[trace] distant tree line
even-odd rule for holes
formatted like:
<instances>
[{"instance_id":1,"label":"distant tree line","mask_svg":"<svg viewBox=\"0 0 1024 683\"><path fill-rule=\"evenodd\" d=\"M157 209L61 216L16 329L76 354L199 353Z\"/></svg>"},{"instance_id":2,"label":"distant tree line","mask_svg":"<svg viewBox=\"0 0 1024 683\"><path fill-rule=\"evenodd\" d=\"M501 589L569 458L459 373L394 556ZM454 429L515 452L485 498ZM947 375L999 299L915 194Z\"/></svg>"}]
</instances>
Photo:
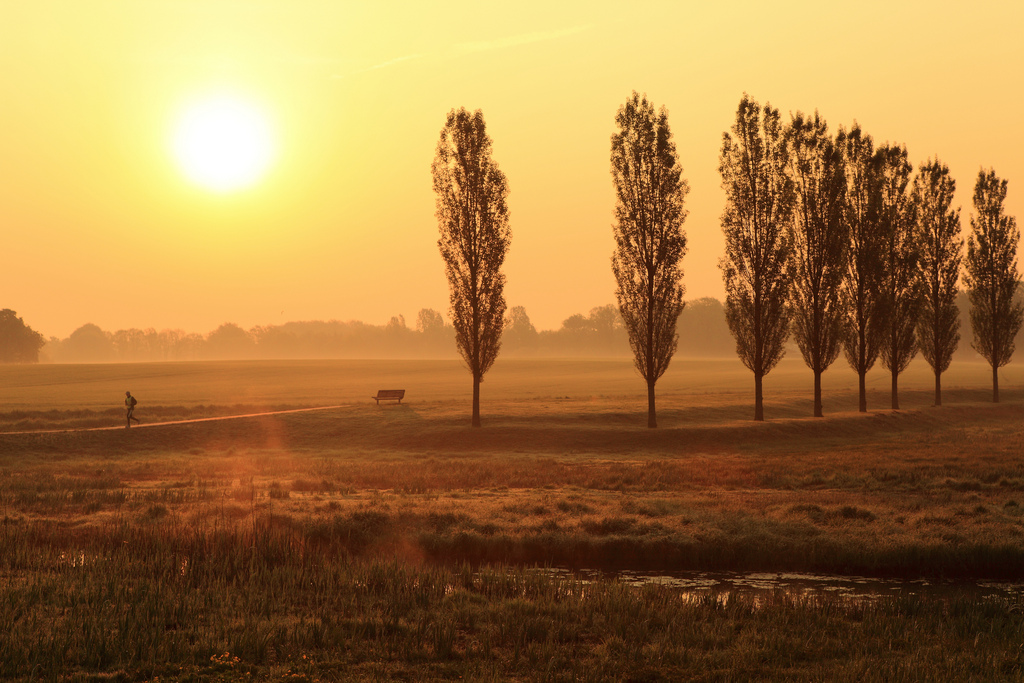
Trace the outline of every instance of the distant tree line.
<instances>
[{"instance_id":1,"label":"distant tree line","mask_svg":"<svg viewBox=\"0 0 1024 683\"><path fill-rule=\"evenodd\" d=\"M82 326L65 338L36 336L38 356L16 362L94 363L99 362L149 362L195 360L342 358L457 358L453 328L436 309L422 309L411 327L400 314L382 326L355 321L303 321L245 329L229 322L204 335L180 330L131 329L108 332L91 323ZM537 330L523 306L514 306L506 313L501 341L503 356L523 358L562 357L627 357L631 354L627 335L615 304L593 308L589 313L568 316L557 329ZM725 323L722 303L714 298L691 300L679 320L679 331L689 330L685 337L681 335L678 354L701 357L730 357L732 341Z\"/></svg>"},{"instance_id":2,"label":"distant tree line","mask_svg":"<svg viewBox=\"0 0 1024 683\"><path fill-rule=\"evenodd\" d=\"M356 321L306 321L256 327L245 329L233 323L226 323L205 335L174 329L131 329L108 332L91 323L81 326L65 339L51 338L42 350L43 360L58 363L141 362L199 360L330 358L448 357L453 355L453 330L435 310L423 309L414 328L408 326L403 315L395 316L385 325L374 325Z\"/></svg>"},{"instance_id":3,"label":"distant tree line","mask_svg":"<svg viewBox=\"0 0 1024 683\"><path fill-rule=\"evenodd\" d=\"M4 356L3 362L34 362L75 363L247 359L456 358L453 329L437 310L423 308L410 328L401 315L381 326L355 321L317 321L291 322L275 326L259 326L246 330L230 322L205 335L177 330L131 329L108 332L93 324L83 325L66 338L46 338L34 332L36 355ZM616 304L593 308L588 314L571 314L557 329L537 330L523 306L513 306L506 314L502 338L502 356L514 358L630 358L629 340ZM692 358L735 358L735 342L726 323L724 304L713 297L688 301L678 320L678 356ZM970 325L968 294L962 293L957 299L961 327ZM961 345L955 357L975 360L983 357L967 345ZM5 334L8 318L0 310L0 338ZM1014 342L1024 346L1024 329Z\"/></svg>"}]
</instances>

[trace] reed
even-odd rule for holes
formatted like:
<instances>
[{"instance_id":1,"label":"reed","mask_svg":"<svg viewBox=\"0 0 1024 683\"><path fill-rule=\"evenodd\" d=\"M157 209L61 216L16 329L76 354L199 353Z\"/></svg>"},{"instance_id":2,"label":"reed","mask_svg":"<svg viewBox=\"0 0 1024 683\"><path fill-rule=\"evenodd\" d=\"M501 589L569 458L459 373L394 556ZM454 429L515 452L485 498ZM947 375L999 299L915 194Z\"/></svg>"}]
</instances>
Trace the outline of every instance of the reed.
<instances>
[{"instance_id":1,"label":"reed","mask_svg":"<svg viewBox=\"0 0 1024 683\"><path fill-rule=\"evenodd\" d=\"M759 599L734 594L722 599L683 598L671 589L655 586L635 588L610 580L587 581L505 567L444 566L383 559L355 559L346 550L359 533L372 534L377 521L369 517L305 538L267 518L246 528L185 527L168 522L117 524L86 540L54 528L47 539L37 530L5 526L0 536L0 677L72 680L98 676L176 680L225 680L243 677L307 680L449 679L460 676L472 680L715 680L723 678L784 678L790 680L1001 680L1023 675L1020 642L1024 632L1020 600L897 598L855 603L831 597L796 598L778 592ZM79 550L56 550L74 544Z\"/></svg>"}]
</instances>

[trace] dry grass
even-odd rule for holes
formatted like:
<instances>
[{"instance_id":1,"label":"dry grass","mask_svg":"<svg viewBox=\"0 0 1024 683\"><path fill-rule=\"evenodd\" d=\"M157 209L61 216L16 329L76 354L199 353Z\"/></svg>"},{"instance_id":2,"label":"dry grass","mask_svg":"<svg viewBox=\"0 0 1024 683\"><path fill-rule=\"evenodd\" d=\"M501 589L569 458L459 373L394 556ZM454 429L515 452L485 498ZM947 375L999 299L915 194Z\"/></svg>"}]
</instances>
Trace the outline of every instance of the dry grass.
<instances>
[{"instance_id":1,"label":"dry grass","mask_svg":"<svg viewBox=\"0 0 1024 683\"><path fill-rule=\"evenodd\" d=\"M247 406L364 404L380 388L407 388L409 401L418 406L455 403L460 413L467 414L472 382L459 361L326 361L236 361L77 365L0 365L0 411L92 410L121 409L125 389L140 397L140 413L157 406L243 405ZM482 384L484 417L494 415L505 402L538 408L577 411L593 401L614 401L622 409L639 414L646 409L645 387L628 360L499 360ZM692 410L736 408L735 418L745 420L752 416L753 377L736 359L675 359L658 385L659 407L686 411L698 421L703 415ZM766 415L768 419L811 415L812 376L794 351L765 380ZM987 401L990 396L991 372L983 362L955 362L942 379L949 401ZM823 375L825 413L856 410L856 377L841 360ZM905 410L931 406L932 377L926 364L919 357L901 377ZM888 408L889 376L879 366L868 375L869 409ZM1016 362L1001 370L1001 386L1019 399L1024 385L1024 363Z\"/></svg>"},{"instance_id":2,"label":"dry grass","mask_svg":"<svg viewBox=\"0 0 1024 683\"><path fill-rule=\"evenodd\" d=\"M1024 390L1004 381L1004 404L986 404L981 390L958 387L956 381L984 369L968 366L948 377L944 408L930 408L930 378L919 365L904 378L903 411L877 410L866 415L839 409L856 401L852 377L838 374L826 419L809 419L810 400L797 385L805 372L792 362L778 371L764 425L748 421L749 397L738 385L748 377L727 364L683 363L662 384L659 430L643 428L643 404L625 388L642 389L627 363L616 361L515 361L488 377L483 430L468 428L465 373L449 362L366 363L324 362L175 364L142 366L68 366L59 382L52 366L17 370L23 384L36 372L36 396L75 397L86 406L126 377L152 382L137 413L149 422L252 410L256 407L344 403L338 410L142 429L33 435L0 435L0 492L8 519L23 523L67 523L83 530L101 528L114 518L143 516L154 502L164 506L166 521L183 524L222 517L240 525L266 514L297 530L370 511L381 516L381 535L360 552L400 552L418 559L608 567L805 570L876 574L1016 577L1024 570ZM38 402L0 416L0 429L33 423L39 428L118 419L121 413L44 411ZM146 395L180 400L189 384L202 402L240 394L256 402L214 407L146 402ZM378 387L407 387L408 404L375 406L368 398ZM721 376L721 391L707 391Z\"/></svg>"},{"instance_id":3,"label":"dry grass","mask_svg":"<svg viewBox=\"0 0 1024 683\"><path fill-rule=\"evenodd\" d=\"M864 605L826 598L687 602L666 588L635 589L613 581L594 584L486 567L495 564L681 569L791 569L888 575L1020 578L1024 570L1024 395L1017 365L1004 373L1004 404L986 404L983 366L961 368L947 378L944 408L931 408L930 379L918 366L904 379L903 410L856 414L853 379L835 370L823 420L810 419L809 378L794 362L780 368L768 385L767 424L750 422L749 375L735 363L677 363L660 385L660 429L646 430L642 386L627 363L529 361L501 363L484 383L484 429L468 428L468 377L454 362L354 363L341 361L0 368L0 431L119 425L124 388L139 396L144 429L0 435L0 677L82 680L279 680L628 680L995 680L1021 677L1022 606L1012 600L898 598ZM167 426L156 422L279 407L336 404L339 409ZM389 387L408 389L408 405L374 406L368 396ZM874 377L870 406L885 405L885 377Z\"/></svg>"}]
</instances>

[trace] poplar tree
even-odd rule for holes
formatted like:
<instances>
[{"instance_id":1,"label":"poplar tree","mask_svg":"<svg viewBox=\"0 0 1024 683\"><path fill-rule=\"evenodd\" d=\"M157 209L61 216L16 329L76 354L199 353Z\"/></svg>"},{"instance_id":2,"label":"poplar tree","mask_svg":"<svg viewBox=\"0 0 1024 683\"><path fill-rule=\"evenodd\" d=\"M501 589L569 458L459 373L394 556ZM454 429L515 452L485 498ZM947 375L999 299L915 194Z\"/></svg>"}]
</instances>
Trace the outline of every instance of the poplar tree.
<instances>
[{"instance_id":1,"label":"poplar tree","mask_svg":"<svg viewBox=\"0 0 1024 683\"><path fill-rule=\"evenodd\" d=\"M1015 350L1015 337L1024 322L1024 304L1016 296L1021 284L1016 257L1020 234L1014 217L1004 215L1004 205L1008 181L998 178L992 169L979 171L973 195L973 203L976 214L970 218L972 232L968 239L965 280L971 305L970 317L974 335L972 347L988 361L992 368L993 402L999 402L998 369L1009 362Z\"/></svg>"},{"instance_id":2,"label":"poplar tree","mask_svg":"<svg viewBox=\"0 0 1024 683\"><path fill-rule=\"evenodd\" d=\"M844 217L846 186L842 153L828 133L827 124L817 113L810 117L797 112L787 129L789 154L787 170L793 182L795 195L794 219L791 224L793 244L793 301L794 335L804 360L814 375L814 417L822 417L821 374L838 358L844 333L845 314L842 286L847 272L848 234Z\"/></svg>"},{"instance_id":3,"label":"poplar tree","mask_svg":"<svg viewBox=\"0 0 1024 683\"><path fill-rule=\"evenodd\" d=\"M438 245L444 262L450 289L451 314L458 350L473 377L472 426L480 427L480 383L498 355L506 303L503 296L505 277L501 270L511 239L507 202L508 188L506 179L491 156L491 139L487 136L482 111L471 113L461 108L449 113L441 133L432 167L433 187L436 194L436 213L440 235Z\"/></svg>"},{"instance_id":4,"label":"poplar tree","mask_svg":"<svg viewBox=\"0 0 1024 683\"><path fill-rule=\"evenodd\" d=\"M843 343L846 360L858 375L859 412L867 412L866 375L877 360L882 342L881 330L884 271L885 236L879 216L881 189L880 156L874 153L872 136L863 133L855 122L850 131L840 130L836 143L843 155L846 179L846 195L844 215L849 237L847 271L843 291L846 320Z\"/></svg>"},{"instance_id":5,"label":"poplar tree","mask_svg":"<svg viewBox=\"0 0 1024 683\"><path fill-rule=\"evenodd\" d=\"M917 236L920 246L920 275L923 293L922 304L917 326L918 348L933 370L935 378L935 406L941 406L941 374L948 368L959 340L959 313L956 303L963 242L960 236L960 209L951 209L956 185L946 165L936 159L923 163L914 179L912 196L917 222Z\"/></svg>"},{"instance_id":6,"label":"poplar tree","mask_svg":"<svg viewBox=\"0 0 1024 683\"><path fill-rule=\"evenodd\" d=\"M793 207L793 186L785 171L788 153L778 110L766 104L762 113L757 103L744 94L739 104L731 134L724 132L719 167L726 203L721 219L726 244L725 255L720 262L726 289L726 320L736 340L738 357L753 372L755 384L755 420L764 420L762 380L784 356L784 345L789 333L792 237L790 230Z\"/></svg>"},{"instance_id":7,"label":"poplar tree","mask_svg":"<svg viewBox=\"0 0 1024 683\"><path fill-rule=\"evenodd\" d=\"M898 377L907 368L917 352L915 333L921 302L921 282L918 275L919 246L916 239L916 226L909 188L912 169L905 146L885 145L877 151L880 178L879 209L879 223L883 238L882 262L883 274L880 300L882 321L880 326L882 338L880 355L883 366L891 372L891 409L899 410L898 389Z\"/></svg>"},{"instance_id":8,"label":"poplar tree","mask_svg":"<svg viewBox=\"0 0 1024 683\"><path fill-rule=\"evenodd\" d=\"M684 200L688 191L668 123L667 110L663 107L657 112L648 100L635 92L616 114L617 133L611 137L611 169L616 196L614 235L616 246L612 259L612 268L617 284L616 295L637 369L647 383L648 405L648 427L656 428L655 384L667 368L678 344L677 320L684 306L681 262L686 250L686 238L682 228L686 215Z\"/></svg>"}]
</instances>

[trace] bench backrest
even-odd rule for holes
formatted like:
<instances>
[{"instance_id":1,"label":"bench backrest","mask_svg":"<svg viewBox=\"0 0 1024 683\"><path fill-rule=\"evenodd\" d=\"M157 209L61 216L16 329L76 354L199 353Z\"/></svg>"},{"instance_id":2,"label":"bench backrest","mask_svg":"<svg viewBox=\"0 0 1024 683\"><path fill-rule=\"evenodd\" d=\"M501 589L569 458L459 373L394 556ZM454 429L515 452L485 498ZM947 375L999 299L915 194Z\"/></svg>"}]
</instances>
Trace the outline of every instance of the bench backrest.
<instances>
[{"instance_id":1,"label":"bench backrest","mask_svg":"<svg viewBox=\"0 0 1024 683\"><path fill-rule=\"evenodd\" d=\"M405 390L379 390L377 394L377 399L396 398L400 399L404 398Z\"/></svg>"}]
</instances>

